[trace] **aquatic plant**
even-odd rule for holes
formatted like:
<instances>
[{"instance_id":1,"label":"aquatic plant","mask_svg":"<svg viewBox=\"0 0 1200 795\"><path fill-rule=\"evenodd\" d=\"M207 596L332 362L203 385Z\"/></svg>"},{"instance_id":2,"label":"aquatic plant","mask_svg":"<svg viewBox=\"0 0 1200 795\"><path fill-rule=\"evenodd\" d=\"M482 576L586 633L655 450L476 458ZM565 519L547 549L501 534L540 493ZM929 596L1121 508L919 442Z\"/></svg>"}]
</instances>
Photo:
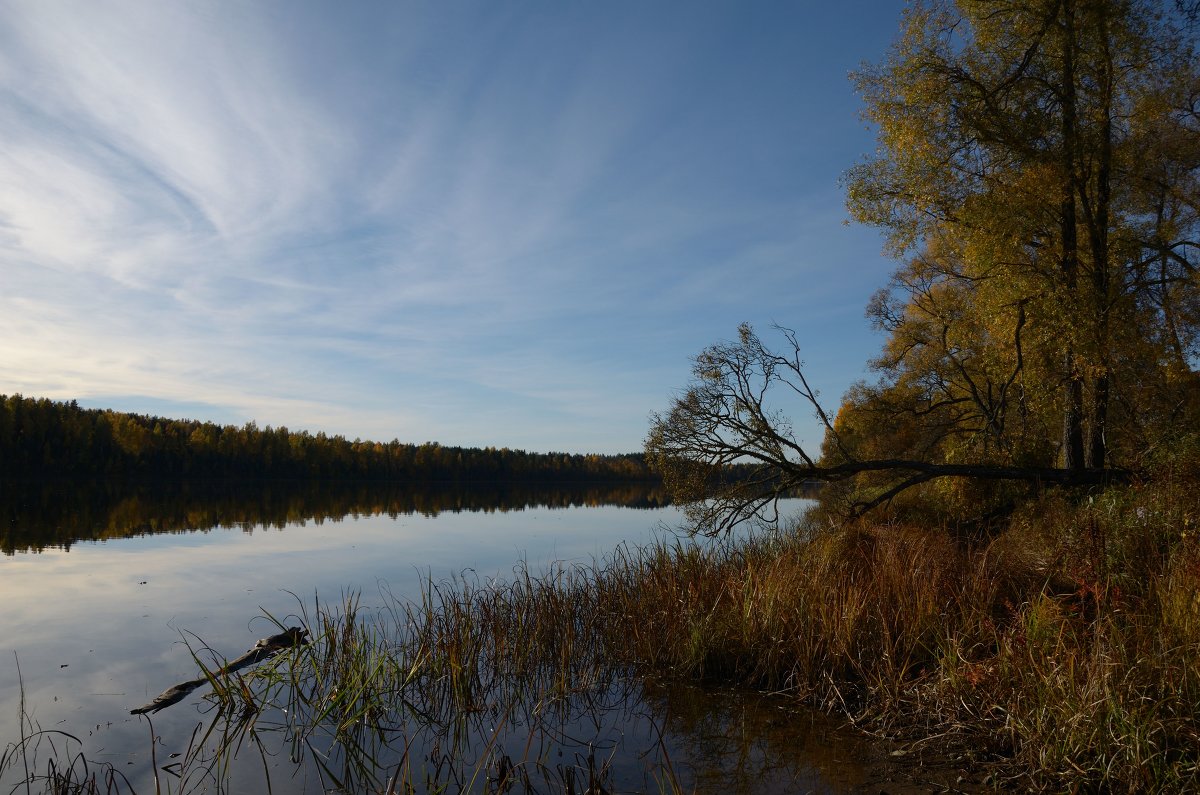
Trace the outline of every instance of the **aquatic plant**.
<instances>
[{"instance_id":1,"label":"aquatic plant","mask_svg":"<svg viewBox=\"0 0 1200 795\"><path fill-rule=\"evenodd\" d=\"M193 655L211 686L202 703L208 716L181 755L163 767L165 791L187 792L246 773L246 759L258 760L268 790L281 747L289 764L308 766L328 789L381 792L603 791L611 788L616 735L639 724L646 786L674 793L687 790L671 761L649 692L660 683L696 681L757 688L791 704L809 703L837 713L861 730L899 742L897 757L921 761L934 749L993 782L1033 790L1190 791L1200 784L1200 491L1170 480L1104 491L1084 500L1051 493L1017 511L987 535L969 539L907 523L801 524L730 543L661 542L644 547L624 546L591 565L556 565L539 574L520 564L503 580L483 581L469 573L446 581L426 579L418 599L405 600L383 591L374 607L352 592L333 602L296 598L296 614L274 624L302 622L313 638L246 671L220 674L224 661L197 647ZM86 767L56 746L54 773L67 782L124 785L105 768ZM51 735L29 731L2 756L7 767L49 748ZM25 780L49 782L49 772Z\"/></svg>"}]
</instances>

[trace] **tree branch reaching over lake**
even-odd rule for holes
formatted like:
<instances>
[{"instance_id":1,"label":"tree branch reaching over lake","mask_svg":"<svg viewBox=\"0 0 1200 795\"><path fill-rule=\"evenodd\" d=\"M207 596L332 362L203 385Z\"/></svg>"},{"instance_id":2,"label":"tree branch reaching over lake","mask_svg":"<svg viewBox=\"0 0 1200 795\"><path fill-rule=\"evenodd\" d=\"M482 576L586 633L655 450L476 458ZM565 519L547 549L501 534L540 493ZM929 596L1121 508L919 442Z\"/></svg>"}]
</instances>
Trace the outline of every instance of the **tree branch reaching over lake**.
<instances>
[{"instance_id":1,"label":"tree branch reaching over lake","mask_svg":"<svg viewBox=\"0 0 1200 795\"><path fill-rule=\"evenodd\" d=\"M748 324L742 324L737 341L710 346L693 360L692 382L664 414L653 413L646 443L646 455L698 533L715 536L751 519L776 520L778 499L813 481L837 482L865 473L886 473L892 480L850 506L859 515L885 503L909 488L939 478L968 478L1066 484L1092 484L1128 478L1124 470L1086 470L979 463L945 463L929 460L894 458L860 458L840 434L805 375L795 332L777 327L788 344L785 354L767 348ZM826 434L824 455L806 447L795 434L787 415L775 405L780 401L798 402L814 411Z\"/></svg>"}]
</instances>

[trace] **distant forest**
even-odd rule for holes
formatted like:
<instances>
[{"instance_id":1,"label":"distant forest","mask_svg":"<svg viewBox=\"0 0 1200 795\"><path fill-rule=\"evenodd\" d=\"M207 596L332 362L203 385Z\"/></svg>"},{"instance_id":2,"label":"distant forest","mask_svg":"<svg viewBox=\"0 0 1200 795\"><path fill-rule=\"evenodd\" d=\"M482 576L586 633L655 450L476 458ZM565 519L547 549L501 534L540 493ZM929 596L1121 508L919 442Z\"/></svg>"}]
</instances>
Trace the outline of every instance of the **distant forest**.
<instances>
[{"instance_id":1,"label":"distant forest","mask_svg":"<svg viewBox=\"0 0 1200 795\"><path fill-rule=\"evenodd\" d=\"M310 478L390 480L408 482L481 481L541 482L656 481L640 453L620 455L536 453L508 449L447 447L431 441L421 444L348 440L342 436L259 426L252 422L240 427L79 407L77 403L0 394L0 478L93 477L97 478L132 477L305 479Z\"/></svg>"}]
</instances>

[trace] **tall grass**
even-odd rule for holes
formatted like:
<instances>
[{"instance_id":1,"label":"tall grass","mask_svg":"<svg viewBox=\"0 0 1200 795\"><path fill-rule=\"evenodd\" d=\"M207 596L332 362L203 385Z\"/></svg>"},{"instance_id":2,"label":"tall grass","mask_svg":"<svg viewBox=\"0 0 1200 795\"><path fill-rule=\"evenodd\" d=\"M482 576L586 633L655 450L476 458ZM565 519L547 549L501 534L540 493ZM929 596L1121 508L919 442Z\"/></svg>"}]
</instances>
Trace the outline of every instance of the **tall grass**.
<instances>
[{"instance_id":1,"label":"tall grass","mask_svg":"<svg viewBox=\"0 0 1200 795\"><path fill-rule=\"evenodd\" d=\"M583 727L627 723L629 705L644 702L646 683L700 680L753 687L836 711L860 727L885 732L913 748L953 748L988 769L992 782L1037 790L1189 792L1200 785L1200 493L1177 480L1117 489L1082 500L1051 494L1025 506L987 538L964 542L941 529L894 523L794 528L728 544L659 543L642 548L622 547L590 566L557 566L537 576L519 564L505 581L428 580L415 601L385 596L382 608L365 609L355 593L332 603L298 600L298 614L314 641L281 654L248 674L211 675L211 723L194 735L187 754L171 765L173 791L189 791L230 775L229 760L249 748L260 756L269 789L273 737L294 762L315 768L326 788L367 792L491 792L521 785L526 791L599 792L608 787L613 752L579 740ZM652 778L663 792L683 790L661 742Z\"/></svg>"},{"instance_id":2,"label":"tall grass","mask_svg":"<svg viewBox=\"0 0 1200 795\"><path fill-rule=\"evenodd\" d=\"M644 673L733 681L793 694L843 712L860 725L914 739L936 736L942 745L953 741L993 767L993 776L1026 788L1193 792L1200 784L1200 544L1196 536L1196 494L1169 484L1109 491L1079 503L1062 496L1045 497L1015 515L1006 529L986 541L958 542L942 529L865 524L776 535L713 551L678 546L619 552L593 581L604 628L629 627L607 639L611 650Z\"/></svg>"},{"instance_id":3,"label":"tall grass","mask_svg":"<svg viewBox=\"0 0 1200 795\"><path fill-rule=\"evenodd\" d=\"M643 548L623 547L589 567L560 567L536 578L523 567L503 583L428 583L419 603L393 602L381 635L389 646L370 670L393 668L391 691L406 693L406 705L445 730L475 712L523 722L543 721L557 710L612 709L636 682L651 679L731 683L782 694L839 712L858 725L920 744L932 736L989 766L994 780L1043 790L1190 791L1200 786L1200 507L1196 491L1174 480L1153 485L1114 489L1083 500L1052 494L1027 505L987 539L965 542L940 528L860 523L831 528L804 526L729 544L660 543Z\"/></svg>"},{"instance_id":4,"label":"tall grass","mask_svg":"<svg viewBox=\"0 0 1200 795\"><path fill-rule=\"evenodd\" d=\"M520 784L524 791L590 793L608 791L610 744L599 724L629 720L628 711L639 708L635 682L604 660L598 631L587 620L595 614L592 591L583 586L584 570L560 567L537 579L520 565L511 580L491 584L463 578L442 582L427 581L417 601L386 597L382 608L363 609L359 594L347 594L338 602L299 603L298 616L314 635L313 642L275 657L248 675L214 676L208 697L215 715L208 728L191 746L175 770L182 792L227 778L230 759L250 746L268 766L267 737L286 748L292 761L315 769L325 787L354 792L501 792ZM660 768L663 782L672 779L667 768Z\"/></svg>"}]
</instances>

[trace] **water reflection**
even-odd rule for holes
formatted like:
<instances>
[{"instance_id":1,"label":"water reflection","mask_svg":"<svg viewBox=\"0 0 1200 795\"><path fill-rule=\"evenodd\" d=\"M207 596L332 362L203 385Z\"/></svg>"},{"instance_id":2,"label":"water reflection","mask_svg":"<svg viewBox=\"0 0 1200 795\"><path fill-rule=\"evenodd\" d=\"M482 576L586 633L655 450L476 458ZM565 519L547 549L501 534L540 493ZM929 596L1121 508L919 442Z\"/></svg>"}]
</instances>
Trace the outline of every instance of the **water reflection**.
<instances>
[{"instance_id":1,"label":"water reflection","mask_svg":"<svg viewBox=\"0 0 1200 795\"><path fill-rule=\"evenodd\" d=\"M797 709L794 702L779 696L739 690L714 689L685 683L646 684L641 697L649 713L661 716L665 741L687 792L739 795L767 795L773 793L828 793L902 791L877 746L840 720L815 711ZM887 779L887 786L882 790L877 786Z\"/></svg>"},{"instance_id":2,"label":"water reflection","mask_svg":"<svg viewBox=\"0 0 1200 795\"><path fill-rule=\"evenodd\" d=\"M131 484L50 482L7 483L0 486L0 549L4 554L51 549L69 549L75 542L111 540L163 533L179 533L216 528L284 528L291 524L373 515L434 517L445 512L512 512L538 507L561 508L612 506L640 509L658 509L671 504L663 489L639 483L622 485L602 484L555 488L503 483L409 485L390 483L355 482L278 481L263 483L164 482Z\"/></svg>"},{"instance_id":3,"label":"water reflection","mask_svg":"<svg viewBox=\"0 0 1200 795\"><path fill-rule=\"evenodd\" d=\"M605 793L687 792L696 795L771 795L800 792L830 795L879 790L885 782L893 792L910 791L878 764L879 749L835 719L801 709L779 696L677 683L663 684L616 676L614 671L557 697L543 690L495 692L500 698L470 710L448 709L450 702L424 701L409 691L386 703L373 699L364 712L360 703L330 705L326 718L313 723L304 710L326 704L329 696L309 673L289 682L298 661L293 657L256 706L206 697L190 730L160 731L150 722L151 741L113 761L93 762L94 773L120 781L114 791L159 791L155 776L170 780L170 791L264 792ZM353 720L339 713L351 706ZM152 776L146 761L159 766Z\"/></svg>"},{"instance_id":4,"label":"water reflection","mask_svg":"<svg viewBox=\"0 0 1200 795\"><path fill-rule=\"evenodd\" d=\"M342 588L362 592L365 610L389 611L393 597L412 600L425 583L471 574L484 587L525 559L535 574L549 561L590 561L622 542L644 543L659 525L679 519L660 492L633 487L540 491L516 487L409 489L387 485L273 484L225 488L147 485L130 490L39 485L0 493L0 530L6 557L0 559L0 595L12 608L0 613L0 715L28 714L28 721L0 720L0 752L39 730L71 732L75 742L31 744L42 772L53 753L64 763L87 759L93 771L114 771L137 792L174 791L273 792L386 791L399 780L420 792L583 792L599 781L607 792L668 792L676 788L697 793L850 792L863 786L863 742L817 716L794 712L778 699L642 682L601 666L571 671L570 686L524 679L521 692L479 692L468 710L417 697L414 686L438 689L451 680L438 670L363 703L381 710L368 721L355 710L301 724L303 709L332 714L335 699L314 686L324 668L313 660L299 690L288 689L292 669L281 668L278 696L258 711L245 711L198 692L149 720L129 713L169 685L197 676L191 644L199 639L231 657L273 630L265 614L319 628L300 608L314 597L336 600ZM0 792L19 787L27 771L14 765L0 772Z\"/></svg>"}]
</instances>

